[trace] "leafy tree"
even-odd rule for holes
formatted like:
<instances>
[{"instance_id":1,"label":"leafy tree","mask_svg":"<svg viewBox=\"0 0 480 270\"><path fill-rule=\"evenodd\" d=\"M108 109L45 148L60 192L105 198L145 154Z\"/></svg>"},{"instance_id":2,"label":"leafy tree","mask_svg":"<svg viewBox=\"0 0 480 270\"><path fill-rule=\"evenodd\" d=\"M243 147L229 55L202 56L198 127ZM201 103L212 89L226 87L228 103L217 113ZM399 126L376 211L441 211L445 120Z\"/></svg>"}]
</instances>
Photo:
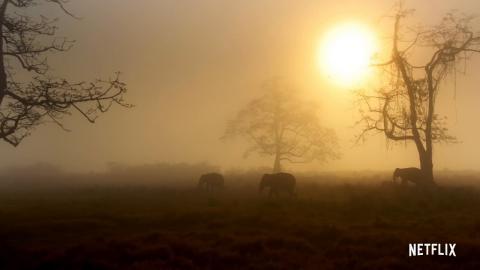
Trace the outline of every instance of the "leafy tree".
<instances>
[{"instance_id":1,"label":"leafy tree","mask_svg":"<svg viewBox=\"0 0 480 270\"><path fill-rule=\"evenodd\" d=\"M117 73L113 78L106 80L97 80L90 82L72 82L64 78L58 78L50 74L50 67L47 60L49 54L65 52L72 48L73 42L65 38L56 38L57 20L41 16L36 17L32 15L42 5L55 5L68 16L74 17L65 7L67 0L2 0L0 4L0 139L15 146L19 145L24 138L30 134L35 127L46 122L53 122L63 128L62 121L65 115L70 115L72 111L77 111L90 122L94 122L99 113L107 112L113 104L129 107L123 100L123 96L126 91L126 86L119 78Z\"/></svg>"},{"instance_id":2,"label":"leafy tree","mask_svg":"<svg viewBox=\"0 0 480 270\"><path fill-rule=\"evenodd\" d=\"M456 75L456 71L459 64L464 64L471 58L472 54L480 52L480 36L471 27L472 17L461 16L454 13L448 13L438 25L421 29L410 28L405 22L406 18L414 12L400 8L395 15L392 33L392 50L388 60L375 65L383 72L382 77L386 79L386 83L371 93L364 91L359 92L361 104L361 118L362 132L358 139L364 139L365 135L372 132L381 133L389 140L397 142L413 142L418 152L421 170L426 180L434 183L433 164L433 155L434 143L441 142L455 142L456 138L448 134L446 118L436 114L436 98L445 86L445 81Z\"/></svg>"},{"instance_id":3,"label":"leafy tree","mask_svg":"<svg viewBox=\"0 0 480 270\"><path fill-rule=\"evenodd\" d=\"M265 94L261 97L253 100L242 109L234 119L229 122L223 138L242 137L248 141L249 146L245 153L245 157L252 153L274 157L273 172L281 172L283 162L296 163L306 163L314 161L324 162L330 159L339 158L337 139L335 132L321 126L317 111L317 105L302 99L295 90L287 87L276 79L265 83Z\"/></svg>"}]
</instances>

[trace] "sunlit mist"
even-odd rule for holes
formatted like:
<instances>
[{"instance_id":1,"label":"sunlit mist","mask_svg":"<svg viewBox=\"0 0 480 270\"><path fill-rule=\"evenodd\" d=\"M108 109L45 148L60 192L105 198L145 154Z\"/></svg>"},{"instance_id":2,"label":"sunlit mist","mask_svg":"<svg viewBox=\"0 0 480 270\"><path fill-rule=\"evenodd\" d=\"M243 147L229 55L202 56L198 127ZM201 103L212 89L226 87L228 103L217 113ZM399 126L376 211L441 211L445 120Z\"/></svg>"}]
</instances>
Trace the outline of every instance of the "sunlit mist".
<instances>
[{"instance_id":1,"label":"sunlit mist","mask_svg":"<svg viewBox=\"0 0 480 270\"><path fill-rule=\"evenodd\" d=\"M357 23L345 23L332 28L327 34L322 41L319 51L318 58L318 62L321 69L334 83L343 86L351 86L363 82L367 79L369 72L369 66L372 57L375 53L377 49L377 42L374 32L364 25Z\"/></svg>"}]
</instances>

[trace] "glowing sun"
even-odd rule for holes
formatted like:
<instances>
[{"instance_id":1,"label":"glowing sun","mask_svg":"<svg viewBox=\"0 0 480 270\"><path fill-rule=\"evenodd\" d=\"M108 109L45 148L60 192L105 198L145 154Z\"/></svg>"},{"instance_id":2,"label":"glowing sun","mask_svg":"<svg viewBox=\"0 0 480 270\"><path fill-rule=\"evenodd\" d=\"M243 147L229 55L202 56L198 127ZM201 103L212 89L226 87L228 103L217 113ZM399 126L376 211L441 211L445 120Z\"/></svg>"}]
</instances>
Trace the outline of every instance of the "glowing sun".
<instances>
[{"instance_id":1,"label":"glowing sun","mask_svg":"<svg viewBox=\"0 0 480 270\"><path fill-rule=\"evenodd\" d=\"M377 49L377 42L374 32L361 24L353 23L349 23L340 25L332 29L327 33L320 46L318 57L318 63L321 68L334 82L343 86L353 86L366 80L368 76L371 60Z\"/></svg>"}]
</instances>

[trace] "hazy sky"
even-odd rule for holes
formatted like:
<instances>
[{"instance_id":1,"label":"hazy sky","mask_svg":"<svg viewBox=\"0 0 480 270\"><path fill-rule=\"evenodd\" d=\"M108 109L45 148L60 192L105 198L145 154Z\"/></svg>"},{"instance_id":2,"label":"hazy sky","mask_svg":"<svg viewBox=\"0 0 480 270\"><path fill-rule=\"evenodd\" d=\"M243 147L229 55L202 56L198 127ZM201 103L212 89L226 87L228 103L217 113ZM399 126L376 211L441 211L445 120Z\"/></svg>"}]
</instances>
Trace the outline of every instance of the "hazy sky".
<instances>
[{"instance_id":1,"label":"hazy sky","mask_svg":"<svg viewBox=\"0 0 480 270\"><path fill-rule=\"evenodd\" d=\"M343 158L325 165L313 164L310 168L322 170L349 169L383 169L417 165L417 156L412 147L390 145L388 152L385 138L373 136L365 145L353 146L353 136L359 131L353 126L358 116L352 102L353 94L330 83L317 67L316 56L320 41L328 29L346 21L358 21L380 31L389 25L390 21L382 17L390 11L394 1L258 0L239 1L211 0L72 0L68 7L83 19L79 20L64 17L60 20L61 34L77 40L76 47L60 58L52 57L56 74L79 80L110 76L116 71L121 71L129 87L128 100L137 106L129 111L119 107L101 118L95 126L72 117L67 120L67 126L74 131L67 134L52 124L39 128L16 149L6 144L0 144L2 166L47 162L60 165L71 170L97 170L103 168L108 161L135 164L163 162L196 162L207 161L227 169L254 166L271 165L272 160L258 158L242 159L244 147L241 142L220 142L227 120L235 116L236 112L251 99L261 94L261 82L274 76L283 76L298 85L322 104L322 119L326 126L336 129L341 141ZM461 140L461 144L437 147L435 152L436 168L467 169L479 169L480 162L479 89L480 56L476 56L468 67L466 76L458 77L456 100L451 89L446 88L439 108L449 116L451 131ZM439 20L444 13L452 9L468 12L480 11L480 1L476 0L406 1L408 6L417 9L416 18L428 24ZM59 14L55 11L42 11Z\"/></svg>"}]
</instances>

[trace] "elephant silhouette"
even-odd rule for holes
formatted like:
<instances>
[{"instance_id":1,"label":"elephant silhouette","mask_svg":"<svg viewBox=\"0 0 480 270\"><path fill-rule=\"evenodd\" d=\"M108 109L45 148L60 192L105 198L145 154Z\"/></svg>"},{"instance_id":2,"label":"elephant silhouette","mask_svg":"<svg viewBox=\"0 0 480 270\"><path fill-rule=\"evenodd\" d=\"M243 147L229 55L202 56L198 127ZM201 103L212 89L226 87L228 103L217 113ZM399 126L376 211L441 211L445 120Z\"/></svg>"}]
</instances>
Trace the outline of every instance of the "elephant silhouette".
<instances>
[{"instance_id":1,"label":"elephant silhouette","mask_svg":"<svg viewBox=\"0 0 480 270\"><path fill-rule=\"evenodd\" d=\"M259 188L259 192L262 193L265 188L269 188L269 196L273 196L273 195L277 196L282 192L290 195L291 196L295 196L296 178L292 174L286 173L277 173L275 174L264 174L260 182Z\"/></svg>"},{"instance_id":2,"label":"elephant silhouette","mask_svg":"<svg viewBox=\"0 0 480 270\"><path fill-rule=\"evenodd\" d=\"M201 176L198 183L198 188L202 190L210 191L223 189L224 187L224 176L218 173L208 173L201 175Z\"/></svg>"}]
</instances>

